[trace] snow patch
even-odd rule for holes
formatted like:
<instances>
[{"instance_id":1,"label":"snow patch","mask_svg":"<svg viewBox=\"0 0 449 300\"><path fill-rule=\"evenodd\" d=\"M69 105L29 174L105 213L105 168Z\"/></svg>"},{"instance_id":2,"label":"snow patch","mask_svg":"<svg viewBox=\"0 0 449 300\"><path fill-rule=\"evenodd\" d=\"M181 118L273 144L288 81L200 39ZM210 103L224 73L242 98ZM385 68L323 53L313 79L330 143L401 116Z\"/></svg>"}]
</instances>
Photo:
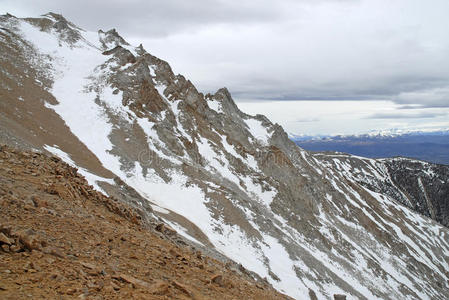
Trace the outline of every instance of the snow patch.
<instances>
[{"instance_id":1,"label":"snow patch","mask_svg":"<svg viewBox=\"0 0 449 300\"><path fill-rule=\"evenodd\" d=\"M252 136L263 145L268 145L268 141L271 136L268 132L266 127L263 126L261 121L260 121L256 119L250 118L245 120L245 121Z\"/></svg>"},{"instance_id":2,"label":"snow patch","mask_svg":"<svg viewBox=\"0 0 449 300\"><path fill-rule=\"evenodd\" d=\"M99 181L108 183L112 185L113 183L114 185L114 180L98 176L91 173L85 169L78 166L75 163L66 152L63 151L56 146L54 145L55 146L44 145L43 148L61 159L69 165L78 169L78 173L85 177L89 184L93 186L95 190L96 190L103 193L103 194L107 195L107 193L101 188L97 184Z\"/></svg>"}]
</instances>

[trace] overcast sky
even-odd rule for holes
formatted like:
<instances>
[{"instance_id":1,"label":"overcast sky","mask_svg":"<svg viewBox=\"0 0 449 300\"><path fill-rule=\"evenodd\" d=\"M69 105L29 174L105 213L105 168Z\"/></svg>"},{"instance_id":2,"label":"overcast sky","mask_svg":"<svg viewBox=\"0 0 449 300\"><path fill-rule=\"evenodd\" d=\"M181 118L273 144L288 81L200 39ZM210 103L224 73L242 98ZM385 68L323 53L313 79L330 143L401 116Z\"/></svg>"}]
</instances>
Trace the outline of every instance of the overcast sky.
<instances>
[{"instance_id":1,"label":"overcast sky","mask_svg":"<svg viewBox=\"0 0 449 300\"><path fill-rule=\"evenodd\" d=\"M35 16L50 11L59 12L84 29L92 30L116 28L124 38L134 44L142 43L149 52L169 62L174 70L192 80L201 92L212 92L225 85L240 105L251 112L264 113L294 133L352 133L396 127L407 128L449 127L449 0L280 0L276 1L260 0L197 0L193 1L177 0L83 1L41 1L0 0L1 13L9 12L20 17ZM291 117L274 114L281 106ZM338 120L330 121L329 109ZM351 108L349 113L340 110L344 107ZM315 100L305 102L296 100Z\"/></svg>"}]
</instances>

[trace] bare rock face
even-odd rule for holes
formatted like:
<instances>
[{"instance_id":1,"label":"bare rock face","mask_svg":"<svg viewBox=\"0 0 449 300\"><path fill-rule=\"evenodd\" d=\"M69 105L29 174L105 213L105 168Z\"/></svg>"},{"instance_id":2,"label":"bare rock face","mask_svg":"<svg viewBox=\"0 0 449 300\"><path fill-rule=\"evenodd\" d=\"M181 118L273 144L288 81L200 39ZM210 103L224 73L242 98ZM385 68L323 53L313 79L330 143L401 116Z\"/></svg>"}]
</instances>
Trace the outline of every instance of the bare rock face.
<instances>
[{"instance_id":1,"label":"bare rock face","mask_svg":"<svg viewBox=\"0 0 449 300\"><path fill-rule=\"evenodd\" d=\"M449 191L449 166L434 164L407 158L393 158L377 160L355 157L340 153L336 154L324 153L317 153L313 156L327 166L339 168L348 177L372 191L389 196L398 201L403 205L421 214L431 218L447 227L449 224L449 203L448 199Z\"/></svg>"},{"instance_id":2,"label":"bare rock face","mask_svg":"<svg viewBox=\"0 0 449 300\"><path fill-rule=\"evenodd\" d=\"M70 45L73 45L83 38L80 32L81 29L69 21L59 14L50 12L51 13L44 14L45 18L27 18L26 20L30 23L38 27L40 30L51 33L54 31L60 40Z\"/></svg>"},{"instance_id":3,"label":"bare rock face","mask_svg":"<svg viewBox=\"0 0 449 300\"><path fill-rule=\"evenodd\" d=\"M115 29L108 30L110 31L105 32L101 30L98 31L99 38L102 48L106 50L110 49L124 45L124 46L129 45L118 33Z\"/></svg>"},{"instance_id":4,"label":"bare rock face","mask_svg":"<svg viewBox=\"0 0 449 300\"><path fill-rule=\"evenodd\" d=\"M406 194L408 202L403 203L407 206L418 212L431 218L448 227L449 227L449 203L448 199L449 191L449 166L431 164L423 162L406 159L390 159L385 161L392 181L396 187Z\"/></svg>"},{"instance_id":5,"label":"bare rock face","mask_svg":"<svg viewBox=\"0 0 449 300\"><path fill-rule=\"evenodd\" d=\"M0 79L9 105L1 108L5 118L0 119L0 130L7 137L14 136L23 145L49 152L78 167L94 187L140 209L138 223L153 213L197 247L220 259L230 258L236 262L235 271L248 276L264 278L277 289L299 299L308 298L311 290L318 300L339 294L358 299L395 298L448 298L448 229L416 211L425 203L431 217L445 223L447 177L436 177L427 182L416 164L414 179L404 179L409 164L366 159L340 154L312 154L296 146L281 127L261 115L251 116L240 111L226 87L205 96L184 76L174 74L169 64L148 53L142 46L132 47L115 30L98 32L97 38L52 14L32 20L1 16L0 46L5 54L2 59L10 74L0 73ZM168 285L188 297L196 294L181 282L173 281ZM66 195L71 191L57 185L47 187L54 195ZM41 85L24 80L20 69L26 69ZM25 93L17 83L31 87L40 100ZM158 234L167 239L176 239L161 226ZM45 48L40 46L44 34L49 41ZM52 128L61 128L60 132L50 135ZM50 127L46 120L63 125ZM423 188L413 188L415 183L422 183ZM198 268L207 269L207 263L201 263ZM442 190L440 198L432 196ZM29 110L35 114L31 120Z\"/></svg>"}]
</instances>

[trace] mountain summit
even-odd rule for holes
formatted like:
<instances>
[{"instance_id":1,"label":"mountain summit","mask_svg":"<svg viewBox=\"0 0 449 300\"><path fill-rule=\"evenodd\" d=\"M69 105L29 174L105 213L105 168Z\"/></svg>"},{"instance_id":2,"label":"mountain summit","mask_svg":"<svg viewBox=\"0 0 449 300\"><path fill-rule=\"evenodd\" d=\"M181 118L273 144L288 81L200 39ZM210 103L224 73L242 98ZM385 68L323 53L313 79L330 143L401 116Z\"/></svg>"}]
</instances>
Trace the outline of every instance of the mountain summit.
<instances>
[{"instance_id":1,"label":"mountain summit","mask_svg":"<svg viewBox=\"0 0 449 300\"><path fill-rule=\"evenodd\" d=\"M351 299L449 299L449 229L434 220L436 215L447 214L447 194L440 203L432 200L441 189L429 189L437 183L447 191L448 181L442 180L441 170L429 164L423 172L403 172L403 176L420 176L421 185L399 184L384 161L339 154L312 154L295 145L281 127L261 115L251 116L240 111L226 88L205 96L184 76L174 74L168 63L148 53L142 46L133 47L114 30L93 32L84 31L60 15L50 13L38 18L20 19L10 15L0 16L0 98L0 141L16 147L50 152L76 167L96 190L115 197L139 209L142 216L160 218L197 246L217 256L224 255L265 279L278 290L298 299L328 299L335 294L347 295ZM418 214L415 199L419 199L427 207ZM409 168L409 164L398 164L397 169ZM424 168L417 163L412 168Z\"/></svg>"}]
</instances>

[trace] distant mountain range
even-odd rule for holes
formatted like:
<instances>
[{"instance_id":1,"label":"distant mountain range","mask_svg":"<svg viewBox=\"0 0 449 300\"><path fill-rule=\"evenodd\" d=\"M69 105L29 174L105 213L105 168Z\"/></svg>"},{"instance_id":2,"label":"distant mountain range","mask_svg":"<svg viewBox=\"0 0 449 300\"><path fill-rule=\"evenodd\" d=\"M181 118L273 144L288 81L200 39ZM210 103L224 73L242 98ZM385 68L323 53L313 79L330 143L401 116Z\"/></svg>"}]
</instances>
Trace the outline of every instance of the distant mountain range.
<instances>
[{"instance_id":1,"label":"distant mountain range","mask_svg":"<svg viewBox=\"0 0 449 300\"><path fill-rule=\"evenodd\" d=\"M413 158L430 162L449 165L449 130L444 131L426 132L392 133L380 133L376 134L325 136L293 136L292 139L298 145L307 150L314 151L334 151L343 152L355 155L374 158L383 158L399 156Z\"/></svg>"}]
</instances>

